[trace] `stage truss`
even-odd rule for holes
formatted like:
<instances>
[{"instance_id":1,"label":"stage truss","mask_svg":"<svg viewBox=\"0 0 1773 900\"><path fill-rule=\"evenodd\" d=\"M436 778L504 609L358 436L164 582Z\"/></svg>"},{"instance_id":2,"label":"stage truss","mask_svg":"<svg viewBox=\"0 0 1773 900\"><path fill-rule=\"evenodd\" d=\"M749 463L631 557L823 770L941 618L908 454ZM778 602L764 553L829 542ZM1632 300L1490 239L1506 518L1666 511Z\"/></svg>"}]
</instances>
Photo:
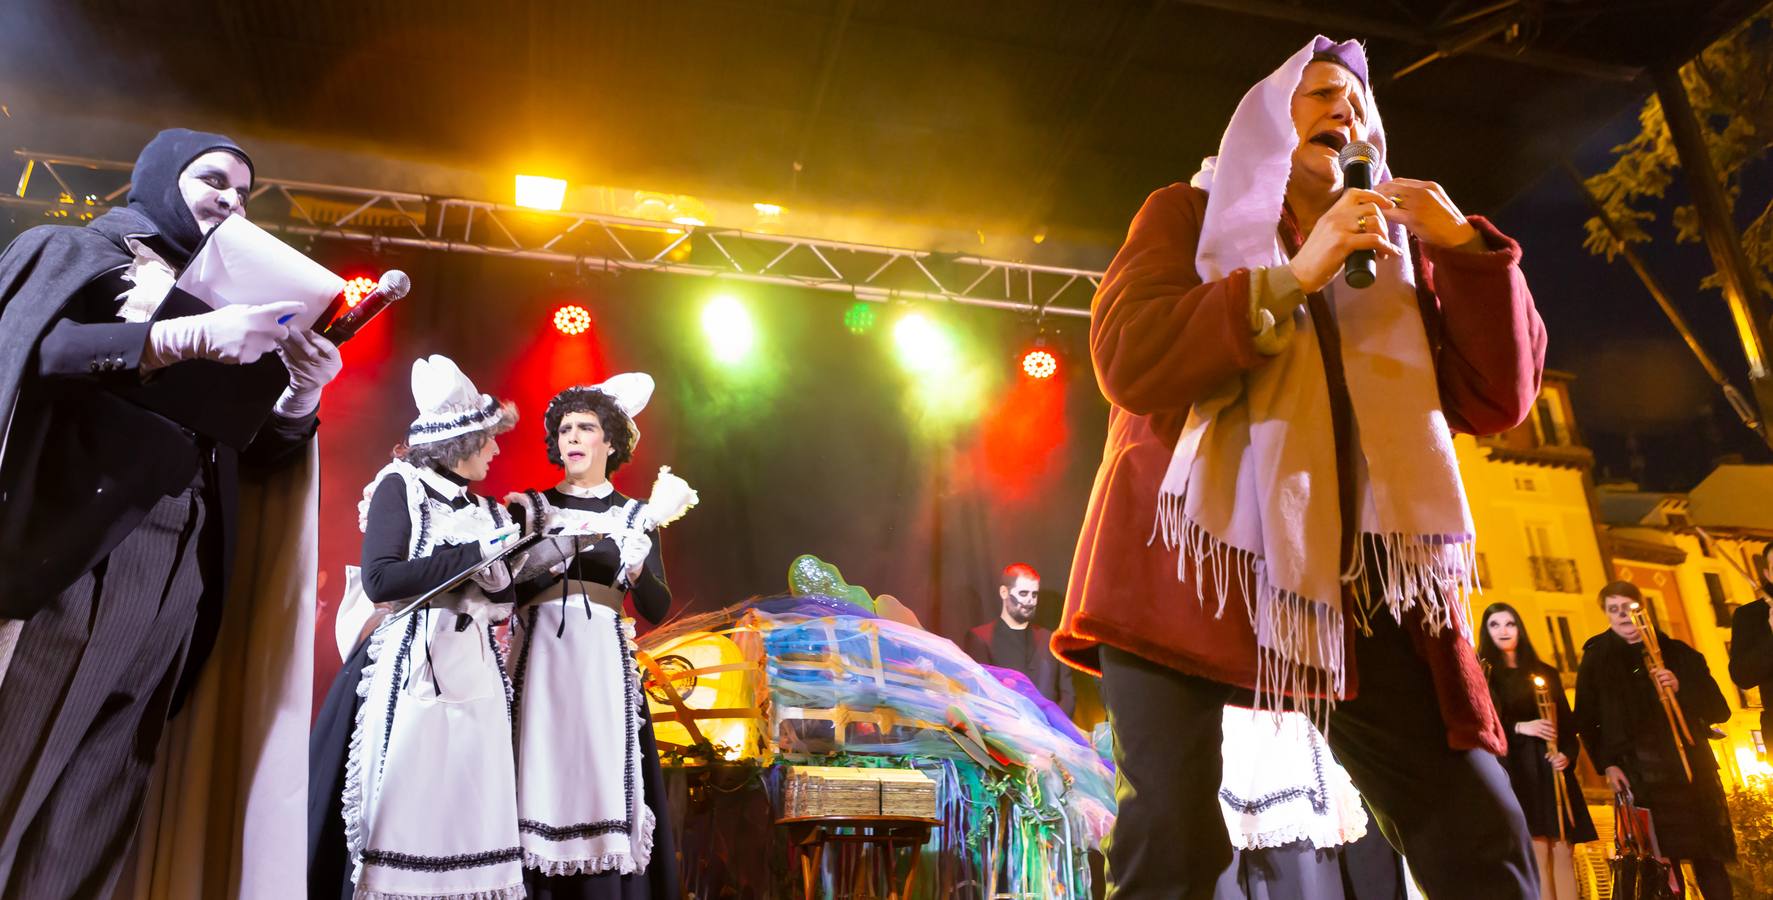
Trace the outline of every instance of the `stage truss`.
<instances>
[{"instance_id":1,"label":"stage truss","mask_svg":"<svg viewBox=\"0 0 1773 900\"><path fill-rule=\"evenodd\" d=\"M645 271L824 290L876 302L911 300L950 302L1039 315L1087 317L1089 302L1103 275L1098 271L1023 263L957 254L752 232L710 225L684 224L595 213L547 212L482 201L264 177L257 180L248 205L256 225L290 236L503 257L569 264L581 273ZM40 210L46 222L80 224L125 200L132 166L123 162L18 150L23 169L16 191L0 195L0 204Z\"/></svg>"}]
</instances>

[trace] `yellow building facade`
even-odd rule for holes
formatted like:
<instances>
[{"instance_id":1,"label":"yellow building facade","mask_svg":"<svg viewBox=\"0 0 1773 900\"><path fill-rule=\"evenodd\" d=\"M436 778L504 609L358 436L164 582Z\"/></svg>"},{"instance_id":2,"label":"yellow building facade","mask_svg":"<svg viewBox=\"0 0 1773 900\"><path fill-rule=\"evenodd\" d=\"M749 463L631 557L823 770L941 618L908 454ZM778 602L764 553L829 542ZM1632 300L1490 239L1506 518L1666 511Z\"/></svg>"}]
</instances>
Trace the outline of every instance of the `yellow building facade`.
<instances>
[{"instance_id":1,"label":"yellow building facade","mask_svg":"<svg viewBox=\"0 0 1773 900\"><path fill-rule=\"evenodd\" d=\"M1761 701L1756 692L1737 690L1727 673L1731 615L1736 607L1757 599L1753 559L1773 541L1773 466L1723 465L1687 494L1648 493L1625 487L1595 487L1592 454L1582 440L1569 399L1570 375L1550 371L1529 421L1502 435L1478 439L1461 436L1454 443L1476 526L1481 595L1472 601L1473 628L1489 602L1507 602L1520 611L1527 633L1542 658L1561 672L1565 689L1572 694L1583 643L1608 626L1598 602L1598 589L1614 579L1633 582L1647 597L1653 618L1664 631L1703 653L1734 712L1712 744L1729 786L1749 775L1773 775L1760 725ZM1604 786L1584 761L1585 782L1604 800Z\"/></svg>"}]
</instances>

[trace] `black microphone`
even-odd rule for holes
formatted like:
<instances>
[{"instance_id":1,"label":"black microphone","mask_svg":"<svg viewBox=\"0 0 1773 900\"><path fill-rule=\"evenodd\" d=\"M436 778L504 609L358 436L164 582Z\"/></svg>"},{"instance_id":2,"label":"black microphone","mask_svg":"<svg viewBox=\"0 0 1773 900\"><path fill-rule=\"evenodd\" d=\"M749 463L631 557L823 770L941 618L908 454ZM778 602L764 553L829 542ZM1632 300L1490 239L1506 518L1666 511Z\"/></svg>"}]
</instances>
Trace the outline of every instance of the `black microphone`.
<instances>
[{"instance_id":1,"label":"black microphone","mask_svg":"<svg viewBox=\"0 0 1773 900\"><path fill-rule=\"evenodd\" d=\"M376 287L356 305L334 319L321 331L321 335L336 344L342 344L356 334L361 327L387 307L407 294L411 287L410 278L401 270L390 270L382 275Z\"/></svg>"},{"instance_id":2,"label":"black microphone","mask_svg":"<svg viewBox=\"0 0 1773 900\"><path fill-rule=\"evenodd\" d=\"M1363 141L1350 141L1338 154L1338 162L1342 169L1344 188L1372 189L1374 176L1380 161L1380 153L1374 145ZM1358 289L1363 289L1373 284L1376 279L1376 251L1370 250L1356 250L1348 256L1345 263L1344 280L1348 286Z\"/></svg>"}]
</instances>

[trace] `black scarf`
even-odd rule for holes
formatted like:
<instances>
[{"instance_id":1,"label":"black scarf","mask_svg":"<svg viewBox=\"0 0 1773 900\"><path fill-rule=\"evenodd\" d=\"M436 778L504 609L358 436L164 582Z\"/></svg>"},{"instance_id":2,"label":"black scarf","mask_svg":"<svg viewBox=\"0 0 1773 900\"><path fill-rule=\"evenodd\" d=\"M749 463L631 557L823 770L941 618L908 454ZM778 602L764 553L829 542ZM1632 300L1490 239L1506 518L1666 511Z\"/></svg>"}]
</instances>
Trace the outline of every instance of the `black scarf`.
<instances>
[{"instance_id":1,"label":"black scarf","mask_svg":"<svg viewBox=\"0 0 1773 900\"><path fill-rule=\"evenodd\" d=\"M203 233L181 194L178 181L185 169L200 156L215 150L227 151L240 158L252 172L251 158L232 140L222 135L178 128L160 131L140 152L133 171L128 206L146 217L156 228L158 249L174 268L183 269L202 242Z\"/></svg>"}]
</instances>

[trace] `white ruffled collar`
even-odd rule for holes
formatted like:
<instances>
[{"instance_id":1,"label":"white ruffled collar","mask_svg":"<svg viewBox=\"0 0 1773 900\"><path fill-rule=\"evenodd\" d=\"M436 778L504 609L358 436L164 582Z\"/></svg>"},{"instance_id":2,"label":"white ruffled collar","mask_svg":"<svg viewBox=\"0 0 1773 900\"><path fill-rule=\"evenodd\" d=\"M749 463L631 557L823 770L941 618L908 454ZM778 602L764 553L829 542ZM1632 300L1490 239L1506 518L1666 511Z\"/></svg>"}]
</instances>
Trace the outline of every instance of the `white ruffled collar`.
<instances>
[{"instance_id":1,"label":"white ruffled collar","mask_svg":"<svg viewBox=\"0 0 1773 900\"><path fill-rule=\"evenodd\" d=\"M596 486L587 488L578 486L564 480L556 486L556 490L569 496L588 499L607 499L614 491L613 485L607 480Z\"/></svg>"}]
</instances>

